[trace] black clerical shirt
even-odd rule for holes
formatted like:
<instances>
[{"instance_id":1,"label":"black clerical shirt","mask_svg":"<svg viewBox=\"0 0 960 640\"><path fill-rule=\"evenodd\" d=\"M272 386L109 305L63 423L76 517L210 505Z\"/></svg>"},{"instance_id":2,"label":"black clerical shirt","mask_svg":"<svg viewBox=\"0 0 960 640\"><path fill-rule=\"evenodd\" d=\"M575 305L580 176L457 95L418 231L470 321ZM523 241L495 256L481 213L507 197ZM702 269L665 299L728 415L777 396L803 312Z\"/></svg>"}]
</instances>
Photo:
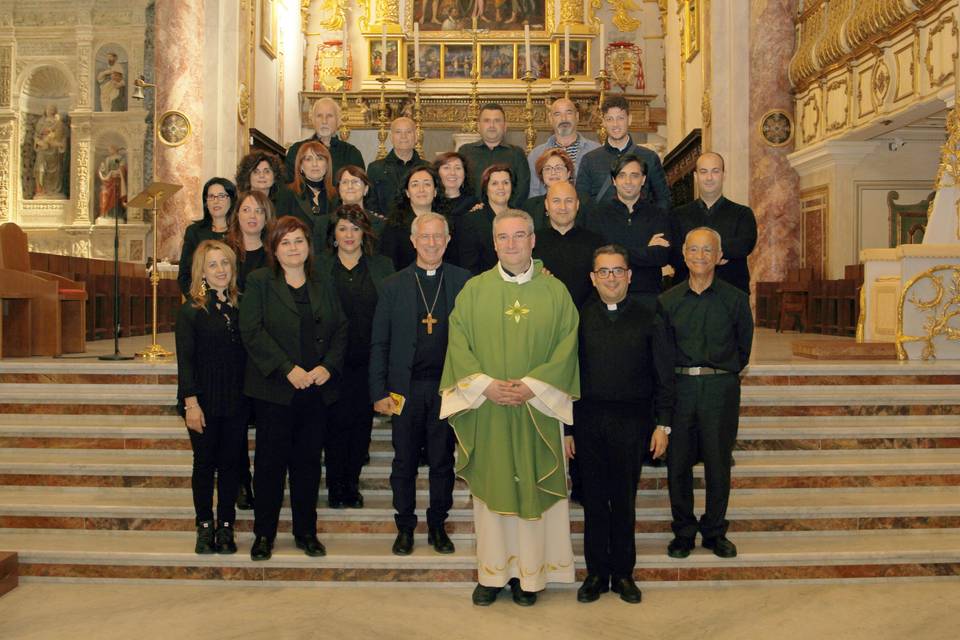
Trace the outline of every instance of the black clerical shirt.
<instances>
[{"instance_id":1,"label":"black clerical shirt","mask_svg":"<svg viewBox=\"0 0 960 640\"><path fill-rule=\"evenodd\" d=\"M691 290L687 281L673 287L659 297L658 311L662 325L663 336L657 342L658 348L664 349L675 367L709 367L738 374L749 363L754 327L747 294L725 281L715 277L711 285L699 294Z\"/></svg>"},{"instance_id":2,"label":"black clerical shirt","mask_svg":"<svg viewBox=\"0 0 960 640\"><path fill-rule=\"evenodd\" d=\"M532 256L543 261L544 267L548 270L566 286L577 308L581 307L594 290L589 276L593 266L593 252L604 243L604 239L592 231L574 226L563 235L549 224L536 230L536 242Z\"/></svg>"},{"instance_id":3,"label":"black clerical shirt","mask_svg":"<svg viewBox=\"0 0 960 640\"><path fill-rule=\"evenodd\" d=\"M445 283L441 282L442 266L431 275L419 266L414 266L415 272L423 292L417 291L417 339L411 374L413 380L440 380L443 368L448 336L448 311L444 291ZM432 325L432 331L428 331L427 325L422 322L431 308L433 318L438 321Z\"/></svg>"}]
</instances>

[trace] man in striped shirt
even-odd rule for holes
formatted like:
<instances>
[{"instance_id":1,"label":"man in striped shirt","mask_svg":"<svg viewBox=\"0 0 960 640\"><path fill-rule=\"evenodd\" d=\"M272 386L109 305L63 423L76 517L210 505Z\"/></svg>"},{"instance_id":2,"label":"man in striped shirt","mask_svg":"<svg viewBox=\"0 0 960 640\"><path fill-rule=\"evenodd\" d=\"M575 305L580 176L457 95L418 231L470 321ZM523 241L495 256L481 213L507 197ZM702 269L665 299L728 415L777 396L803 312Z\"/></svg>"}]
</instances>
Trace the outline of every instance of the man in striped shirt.
<instances>
[{"instance_id":1,"label":"man in striped shirt","mask_svg":"<svg viewBox=\"0 0 960 640\"><path fill-rule=\"evenodd\" d=\"M554 129L554 134L549 137L546 142L534 148L528 156L531 177L530 184L529 197L535 197L546 193L546 188L537 174L535 166L538 159L548 149L558 147L564 149L574 164L574 172L570 180L575 181L581 158L588 152L601 146L598 142L586 138L578 133L577 129L579 118L579 114L575 105L571 100L564 98L558 98L549 107L548 116Z\"/></svg>"}]
</instances>

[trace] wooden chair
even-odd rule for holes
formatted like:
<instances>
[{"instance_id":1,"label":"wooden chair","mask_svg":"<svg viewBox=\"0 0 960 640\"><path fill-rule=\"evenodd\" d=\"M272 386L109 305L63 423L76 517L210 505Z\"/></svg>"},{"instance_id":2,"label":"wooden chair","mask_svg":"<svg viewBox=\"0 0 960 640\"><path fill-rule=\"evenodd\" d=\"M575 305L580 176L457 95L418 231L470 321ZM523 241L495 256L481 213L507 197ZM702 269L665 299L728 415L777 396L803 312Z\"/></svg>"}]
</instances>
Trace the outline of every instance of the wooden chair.
<instances>
[{"instance_id":1,"label":"wooden chair","mask_svg":"<svg viewBox=\"0 0 960 640\"><path fill-rule=\"evenodd\" d=\"M817 333L824 333L824 325L829 319L827 301L827 281L821 280L814 280L809 283L810 307L809 311L810 327L810 332Z\"/></svg>"},{"instance_id":2,"label":"wooden chair","mask_svg":"<svg viewBox=\"0 0 960 640\"><path fill-rule=\"evenodd\" d=\"M20 284L28 289L22 292L30 295L30 321L31 325L30 354L53 356L63 353L85 352L85 307L87 296L83 283L43 271L33 271L31 267L26 234L14 223L0 224L0 271L20 272L24 277L20 279ZM6 274L9 282L14 282L13 274Z\"/></svg>"}]
</instances>

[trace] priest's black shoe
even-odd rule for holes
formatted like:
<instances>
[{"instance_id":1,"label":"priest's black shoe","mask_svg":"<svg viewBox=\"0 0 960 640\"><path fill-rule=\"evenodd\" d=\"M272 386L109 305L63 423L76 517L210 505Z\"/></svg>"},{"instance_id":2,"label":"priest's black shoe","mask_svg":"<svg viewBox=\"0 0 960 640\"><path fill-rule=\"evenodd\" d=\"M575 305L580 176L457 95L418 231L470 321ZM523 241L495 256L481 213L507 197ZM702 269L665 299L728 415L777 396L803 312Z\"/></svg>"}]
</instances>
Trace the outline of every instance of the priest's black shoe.
<instances>
[{"instance_id":1,"label":"priest's black shoe","mask_svg":"<svg viewBox=\"0 0 960 640\"><path fill-rule=\"evenodd\" d=\"M477 606L491 606L496 600L498 595L502 588L500 587L489 587L479 584L475 588L472 595L473 604Z\"/></svg>"},{"instance_id":2,"label":"priest's black shoe","mask_svg":"<svg viewBox=\"0 0 960 640\"><path fill-rule=\"evenodd\" d=\"M640 603L642 598L641 592L634 581L631 577L626 577L622 578L616 578L612 581L611 590L620 595L620 599L628 603Z\"/></svg>"},{"instance_id":3,"label":"priest's black shoe","mask_svg":"<svg viewBox=\"0 0 960 640\"><path fill-rule=\"evenodd\" d=\"M593 574L589 574L577 592L577 601L584 603L594 602L599 599L600 594L608 592L609 578L600 576Z\"/></svg>"},{"instance_id":4,"label":"priest's black shoe","mask_svg":"<svg viewBox=\"0 0 960 640\"><path fill-rule=\"evenodd\" d=\"M358 492L353 492L343 498L343 504L346 508L355 509L363 508L364 504L364 497Z\"/></svg>"},{"instance_id":5,"label":"priest's black shoe","mask_svg":"<svg viewBox=\"0 0 960 640\"><path fill-rule=\"evenodd\" d=\"M454 544L447 534L444 527L440 526L435 528L430 528L428 532L428 542L434 549L437 553L446 554L450 554L455 552L455 548Z\"/></svg>"},{"instance_id":6,"label":"priest's black shoe","mask_svg":"<svg viewBox=\"0 0 960 640\"><path fill-rule=\"evenodd\" d=\"M296 547L304 551L307 556L314 557L322 557L326 555L326 551L324 546L318 539L315 534L310 535L300 536L294 536Z\"/></svg>"},{"instance_id":7,"label":"priest's black shoe","mask_svg":"<svg viewBox=\"0 0 960 640\"><path fill-rule=\"evenodd\" d=\"M237 552L237 547L234 538L234 531L230 522L222 522L217 528L215 534L215 549L218 554L232 554Z\"/></svg>"},{"instance_id":8,"label":"priest's black shoe","mask_svg":"<svg viewBox=\"0 0 960 640\"><path fill-rule=\"evenodd\" d=\"M236 501L237 508L241 510L250 510L254 509L254 495L249 481L246 483L242 483L239 488Z\"/></svg>"},{"instance_id":9,"label":"priest's black shoe","mask_svg":"<svg viewBox=\"0 0 960 640\"><path fill-rule=\"evenodd\" d=\"M195 553L200 554L211 554L216 553L214 535L215 532L213 520L206 521L202 521L197 524L197 535L195 549Z\"/></svg>"},{"instance_id":10,"label":"priest's black shoe","mask_svg":"<svg viewBox=\"0 0 960 640\"><path fill-rule=\"evenodd\" d=\"M405 556L412 554L414 543L413 529L400 529L394 542L392 548L393 554Z\"/></svg>"},{"instance_id":11,"label":"priest's black shoe","mask_svg":"<svg viewBox=\"0 0 960 640\"><path fill-rule=\"evenodd\" d=\"M735 545L724 536L712 538L704 538L702 543L704 548L712 550L715 555L722 558L732 558L737 556L737 549Z\"/></svg>"},{"instance_id":12,"label":"priest's black shoe","mask_svg":"<svg viewBox=\"0 0 960 640\"><path fill-rule=\"evenodd\" d=\"M667 551L669 556L673 558L685 558L689 556L695 545L694 539L680 537L676 537L669 543Z\"/></svg>"},{"instance_id":13,"label":"priest's black shoe","mask_svg":"<svg viewBox=\"0 0 960 640\"><path fill-rule=\"evenodd\" d=\"M535 604L537 600L537 593L524 591L521 586L520 582L518 578L512 578L509 582L512 594L513 600L518 606L531 606Z\"/></svg>"},{"instance_id":14,"label":"priest's black shoe","mask_svg":"<svg viewBox=\"0 0 960 640\"><path fill-rule=\"evenodd\" d=\"M340 487L336 485L328 486L328 493L327 504L329 508L338 509L342 509L346 507L342 491Z\"/></svg>"},{"instance_id":15,"label":"priest's black shoe","mask_svg":"<svg viewBox=\"0 0 960 640\"><path fill-rule=\"evenodd\" d=\"M254 541L253 545L250 552L251 560L256 561L262 561L270 559L272 555L273 542L274 541L264 536L257 536Z\"/></svg>"}]
</instances>

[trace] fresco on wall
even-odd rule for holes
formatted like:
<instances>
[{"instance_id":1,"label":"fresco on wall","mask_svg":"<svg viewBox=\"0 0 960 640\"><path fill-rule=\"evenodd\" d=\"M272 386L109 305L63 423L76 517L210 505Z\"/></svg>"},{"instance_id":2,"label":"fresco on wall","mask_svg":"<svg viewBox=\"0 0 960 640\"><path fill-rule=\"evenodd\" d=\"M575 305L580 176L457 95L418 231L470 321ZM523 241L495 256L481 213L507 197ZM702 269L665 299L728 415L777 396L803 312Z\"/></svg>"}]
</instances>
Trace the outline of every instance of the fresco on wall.
<instances>
[{"instance_id":1,"label":"fresco on wall","mask_svg":"<svg viewBox=\"0 0 960 640\"><path fill-rule=\"evenodd\" d=\"M129 65L126 52L120 46L108 44L100 48L95 59L95 83L94 91L95 97L94 106L96 112L113 112L126 111L128 107L127 85Z\"/></svg>"},{"instance_id":2,"label":"fresco on wall","mask_svg":"<svg viewBox=\"0 0 960 640\"><path fill-rule=\"evenodd\" d=\"M113 223L116 218L121 222L126 222L127 218L126 207L128 191L127 152L121 140L112 137L98 143L96 150L95 198L93 208L97 223Z\"/></svg>"}]
</instances>

